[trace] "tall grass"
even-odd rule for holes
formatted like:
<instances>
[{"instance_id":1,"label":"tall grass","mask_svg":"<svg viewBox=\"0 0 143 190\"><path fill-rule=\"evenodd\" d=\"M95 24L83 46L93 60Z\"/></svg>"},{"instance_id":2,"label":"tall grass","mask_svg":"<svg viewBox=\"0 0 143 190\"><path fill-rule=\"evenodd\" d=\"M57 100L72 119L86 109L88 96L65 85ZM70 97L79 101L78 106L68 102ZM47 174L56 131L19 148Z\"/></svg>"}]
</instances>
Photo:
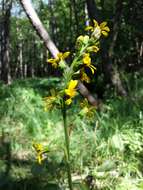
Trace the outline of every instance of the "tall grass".
<instances>
[{"instance_id":1,"label":"tall grass","mask_svg":"<svg viewBox=\"0 0 143 190\"><path fill-rule=\"evenodd\" d=\"M140 78L132 78L132 85L128 87L129 97L125 98L114 96L111 98L107 97L100 112L95 112L94 116L90 118L86 115L80 113L81 109L78 103L78 100L73 108L68 110L68 123L70 130L70 145L71 151L72 173L76 183L78 183L83 178L84 183L88 184L87 180L90 175L92 183L93 189L114 190L139 190L143 189L142 163L143 143L143 104L142 100L143 96L142 84L143 80ZM29 160L36 164L28 167L33 169L28 171L37 178L37 173L44 177L43 179L47 178L54 183L65 184L65 165L63 135L62 119L59 115L59 110L54 109L48 112L44 112L43 98L50 93L50 89L55 87L55 83L58 83L58 79L28 79L30 80L17 81L10 86L0 85L0 131L1 133L9 134L12 147L12 156ZM42 166L38 166L35 161L34 152L32 145L33 140L43 143L49 150L47 158ZM15 179L22 175L26 178L26 174L19 174L20 168L13 168L12 171L16 173L11 175L13 175Z\"/></svg>"}]
</instances>

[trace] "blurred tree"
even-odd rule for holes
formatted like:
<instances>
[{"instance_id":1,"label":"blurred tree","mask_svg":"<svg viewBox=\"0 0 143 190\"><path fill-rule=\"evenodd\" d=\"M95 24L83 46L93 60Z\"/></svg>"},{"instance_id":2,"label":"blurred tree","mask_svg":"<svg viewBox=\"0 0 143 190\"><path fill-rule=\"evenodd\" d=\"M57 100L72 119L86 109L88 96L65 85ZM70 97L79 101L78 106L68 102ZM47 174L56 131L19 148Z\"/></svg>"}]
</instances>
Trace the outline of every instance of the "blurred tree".
<instances>
[{"instance_id":1,"label":"blurred tree","mask_svg":"<svg viewBox=\"0 0 143 190\"><path fill-rule=\"evenodd\" d=\"M9 58L10 52L10 20L12 4L12 0L2 0L1 5L0 25L0 40L1 44L0 53L1 60L0 58L1 64L1 78L5 83L9 83L11 82L10 67L10 56Z\"/></svg>"}]
</instances>

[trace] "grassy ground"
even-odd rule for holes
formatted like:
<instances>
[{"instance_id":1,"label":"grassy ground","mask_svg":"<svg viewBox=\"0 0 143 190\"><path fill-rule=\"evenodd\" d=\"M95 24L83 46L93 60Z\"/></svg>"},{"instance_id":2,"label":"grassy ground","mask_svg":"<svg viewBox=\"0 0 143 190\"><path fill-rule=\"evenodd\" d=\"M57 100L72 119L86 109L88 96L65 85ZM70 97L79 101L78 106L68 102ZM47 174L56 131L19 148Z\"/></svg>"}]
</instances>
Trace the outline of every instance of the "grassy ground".
<instances>
[{"instance_id":1,"label":"grassy ground","mask_svg":"<svg viewBox=\"0 0 143 190\"><path fill-rule=\"evenodd\" d=\"M71 153L72 173L75 189L120 190L139 190L143 189L143 176L142 172L143 154L143 92L142 85L143 81L140 76L130 77L131 84L126 81L129 93L127 98L116 97L115 93L108 92L105 98L103 106L100 112L89 108L88 105L81 107L80 102L82 98L78 96L73 107L68 110L68 122L70 133L70 143ZM65 165L64 150L64 140L62 118L59 109L53 109L48 112L44 111L43 97L49 95L52 88L59 88L59 81L56 77L49 79L32 79L19 81L15 81L11 86L0 85L0 174L0 189L4 190L15 189L21 190L38 189L42 190L46 189L51 190L62 189L66 189L66 182L67 182ZM48 149L48 153L42 165L37 165L35 152L32 146L33 141L41 143Z\"/></svg>"}]
</instances>

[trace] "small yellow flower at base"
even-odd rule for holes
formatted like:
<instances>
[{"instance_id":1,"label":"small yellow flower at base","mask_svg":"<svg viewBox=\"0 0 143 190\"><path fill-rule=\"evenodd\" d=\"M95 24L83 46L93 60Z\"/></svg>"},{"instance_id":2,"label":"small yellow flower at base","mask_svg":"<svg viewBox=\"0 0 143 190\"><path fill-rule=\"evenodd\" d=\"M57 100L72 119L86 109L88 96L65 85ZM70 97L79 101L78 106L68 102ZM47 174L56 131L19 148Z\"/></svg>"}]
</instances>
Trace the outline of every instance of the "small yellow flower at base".
<instances>
[{"instance_id":1,"label":"small yellow flower at base","mask_svg":"<svg viewBox=\"0 0 143 190\"><path fill-rule=\"evenodd\" d=\"M90 69L92 73L93 75L95 70L96 70L96 66L95 68L91 63L90 53L89 55L89 53L85 53L83 56L83 64L89 68L90 68Z\"/></svg>"},{"instance_id":2,"label":"small yellow flower at base","mask_svg":"<svg viewBox=\"0 0 143 190\"><path fill-rule=\"evenodd\" d=\"M33 146L37 154L37 160L39 164L41 164L43 159L43 150L44 150L42 145L38 143L33 143Z\"/></svg>"}]
</instances>

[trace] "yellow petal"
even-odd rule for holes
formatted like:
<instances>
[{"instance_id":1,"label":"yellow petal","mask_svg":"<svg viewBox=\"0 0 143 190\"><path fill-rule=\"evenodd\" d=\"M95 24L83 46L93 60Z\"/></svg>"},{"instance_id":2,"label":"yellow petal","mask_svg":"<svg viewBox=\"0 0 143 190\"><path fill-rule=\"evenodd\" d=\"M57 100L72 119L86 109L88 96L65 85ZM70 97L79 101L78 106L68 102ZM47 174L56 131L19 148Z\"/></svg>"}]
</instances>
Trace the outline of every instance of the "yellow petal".
<instances>
[{"instance_id":1,"label":"yellow petal","mask_svg":"<svg viewBox=\"0 0 143 190\"><path fill-rule=\"evenodd\" d=\"M55 63L56 61L56 59L51 59L53 58L49 59L46 61L49 63Z\"/></svg>"},{"instance_id":2,"label":"yellow petal","mask_svg":"<svg viewBox=\"0 0 143 190\"><path fill-rule=\"evenodd\" d=\"M41 152L43 149L43 145L39 143L34 143L33 146L35 148L36 152Z\"/></svg>"},{"instance_id":3,"label":"yellow petal","mask_svg":"<svg viewBox=\"0 0 143 190\"><path fill-rule=\"evenodd\" d=\"M57 57L61 59L63 56L63 52L62 54L61 52L57 54Z\"/></svg>"},{"instance_id":4,"label":"yellow petal","mask_svg":"<svg viewBox=\"0 0 143 190\"><path fill-rule=\"evenodd\" d=\"M91 65L91 67L95 70L97 70L95 66Z\"/></svg>"},{"instance_id":5,"label":"yellow petal","mask_svg":"<svg viewBox=\"0 0 143 190\"><path fill-rule=\"evenodd\" d=\"M102 22L100 25L100 27L101 29L105 27L107 24L107 22Z\"/></svg>"},{"instance_id":6,"label":"yellow petal","mask_svg":"<svg viewBox=\"0 0 143 190\"><path fill-rule=\"evenodd\" d=\"M102 29L108 32L110 31L110 30L108 26L107 26Z\"/></svg>"},{"instance_id":7,"label":"yellow petal","mask_svg":"<svg viewBox=\"0 0 143 190\"><path fill-rule=\"evenodd\" d=\"M91 47L93 48L93 52L95 52L95 53L99 51L99 48L96 46Z\"/></svg>"},{"instance_id":8,"label":"yellow petal","mask_svg":"<svg viewBox=\"0 0 143 190\"><path fill-rule=\"evenodd\" d=\"M86 49L90 52L95 52L95 53L99 51L99 48L96 46L91 46Z\"/></svg>"},{"instance_id":9,"label":"yellow petal","mask_svg":"<svg viewBox=\"0 0 143 190\"><path fill-rule=\"evenodd\" d=\"M108 36L108 32L104 31L100 32L106 37Z\"/></svg>"},{"instance_id":10,"label":"yellow petal","mask_svg":"<svg viewBox=\"0 0 143 190\"><path fill-rule=\"evenodd\" d=\"M89 53L85 53L83 59L83 63L88 66L89 65L91 64L91 60L90 55Z\"/></svg>"},{"instance_id":11,"label":"yellow petal","mask_svg":"<svg viewBox=\"0 0 143 190\"><path fill-rule=\"evenodd\" d=\"M95 27L92 35L96 38L99 39L101 35L101 29L98 25L97 27Z\"/></svg>"},{"instance_id":12,"label":"yellow petal","mask_svg":"<svg viewBox=\"0 0 143 190\"><path fill-rule=\"evenodd\" d=\"M71 99L67 99L65 102L66 105L70 105L72 103L72 99L70 98Z\"/></svg>"},{"instance_id":13,"label":"yellow petal","mask_svg":"<svg viewBox=\"0 0 143 190\"><path fill-rule=\"evenodd\" d=\"M66 52L64 53L62 58L64 59L68 57L70 54L70 52Z\"/></svg>"},{"instance_id":14,"label":"yellow petal","mask_svg":"<svg viewBox=\"0 0 143 190\"><path fill-rule=\"evenodd\" d=\"M89 67L93 75L94 73L94 72L96 69L97 68L92 65L89 66Z\"/></svg>"},{"instance_id":15,"label":"yellow petal","mask_svg":"<svg viewBox=\"0 0 143 190\"><path fill-rule=\"evenodd\" d=\"M90 83L90 79L84 71L80 71L82 72L81 75L81 81L86 81L84 82Z\"/></svg>"},{"instance_id":16,"label":"yellow petal","mask_svg":"<svg viewBox=\"0 0 143 190\"><path fill-rule=\"evenodd\" d=\"M92 26L88 26L84 29L87 31L91 30L92 31L93 31L93 27Z\"/></svg>"},{"instance_id":17,"label":"yellow petal","mask_svg":"<svg viewBox=\"0 0 143 190\"><path fill-rule=\"evenodd\" d=\"M92 73L93 74L94 74L94 70L91 66L89 67Z\"/></svg>"},{"instance_id":18,"label":"yellow petal","mask_svg":"<svg viewBox=\"0 0 143 190\"><path fill-rule=\"evenodd\" d=\"M98 22L94 19L93 18L94 27L97 27L98 26Z\"/></svg>"},{"instance_id":19,"label":"yellow petal","mask_svg":"<svg viewBox=\"0 0 143 190\"><path fill-rule=\"evenodd\" d=\"M41 153L37 155L37 159L39 164L41 164L43 159L42 154Z\"/></svg>"},{"instance_id":20,"label":"yellow petal","mask_svg":"<svg viewBox=\"0 0 143 190\"><path fill-rule=\"evenodd\" d=\"M76 88L77 84L78 84L78 80L71 80L69 83L69 87L67 88L72 89Z\"/></svg>"}]
</instances>

